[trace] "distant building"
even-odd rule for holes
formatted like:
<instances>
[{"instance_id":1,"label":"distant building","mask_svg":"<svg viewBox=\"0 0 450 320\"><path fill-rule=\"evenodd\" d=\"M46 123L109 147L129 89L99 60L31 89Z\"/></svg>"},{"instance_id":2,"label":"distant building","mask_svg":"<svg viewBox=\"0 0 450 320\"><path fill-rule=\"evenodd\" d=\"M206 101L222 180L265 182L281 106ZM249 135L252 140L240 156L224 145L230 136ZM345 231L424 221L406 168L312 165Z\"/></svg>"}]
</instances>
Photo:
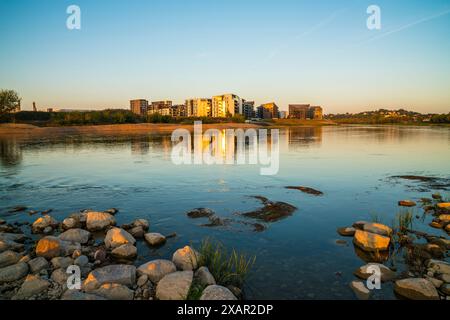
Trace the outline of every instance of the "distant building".
<instances>
[{"instance_id":1,"label":"distant building","mask_svg":"<svg viewBox=\"0 0 450 320\"><path fill-rule=\"evenodd\" d=\"M168 100L164 100L166 101L156 101L152 102L148 109L148 114L155 114L157 113L163 115L171 115L172 113L172 101Z\"/></svg>"},{"instance_id":2,"label":"distant building","mask_svg":"<svg viewBox=\"0 0 450 320\"><path fill-rule=\"evenodd\" d=\"M262 119L266 119L279 118L279 110L277 105L273 102L269 103L267 103L262 105L258 107L257 112L257 117Z\"/></svg>"},{"instance_id":3,"label":"distant building","mask_svg":"<svg viewBox=\"0 0 450 320\"><path fill-rule=\"evenodd\" d=\"M290 118L297 119L306 120L307 116L308 118L308 113L310 106L310 104L290 104L289 107L289 113L288 117Z\"/></svg>"},{"instance_id":4,"label":"distant building","mask_svg":"<svg viewBox=\"0 0 450 320\"><path fill-rule=\"evenodd\" d=\"M234 94L223 94L225 95L215 96L212 99L212 111L211 113L212 117L226 117L233 116L236 114L242 114L242 99Z\"/></svg>"},{"instance_id":5,"label":"distant building","mask_svg":"<svg viewBox=\"0 0 450 320\"><path fill-rule=\"evenodd\" d=\"M212 115L212 99L204 98L198 98L194 99L190 99L186 100L186 107L188 116L193 117L211 117Z\"/></svg>"},{"instance_id":6,"label":"distant building","mask_svg":"<svg viewBox=\"0 0 450 320\"><path fill-rule=\"evenodd\" d=\"M148 106L148 101L144 99L137 99L133 100L130 100L130 111L137 115L144 116L147 114Z\"/></svg>"},{"instance_id":7,"label":"distant building","mask_svg":"<svg viewBox=\"0 0 450 320\"><path fill-rule=\"evenodd\" d=\"M323 120L323 109L319 106L311 106L308 111L308 118L314 120Z\"/></svg>"},{"instance_id":8,"label":"distant building","mask_svg":"<svg viewBox=\"0 0 450 320\"><path fill-rule=\"evenodd\" d=\"M246 119L250 119L255 117L255 111L254 106L255 102L253 101L247 101L243 99L242 102L242 113Z\"/></svg>"},{"instance_id":9,"label":"distant building","mask_svg":"<svg viewBox=\"0 0 450 320\"><path fill-rule=\"evenodd\" d=\"M171 115L175 117L187 117L186 106L182 104L179 105L173 105L171 109L172 109L172 113Z\"/></svg>"},{"instance_id":10,"label":"distant building","mask_svg":"<svg viewBox=\"0 0 450 320\"><path fill-rule=\"evenodd\" d=\"M287 111L279 111L279 118L282 119L286 119L287 117Z\"/></svg>"}]
</instances>

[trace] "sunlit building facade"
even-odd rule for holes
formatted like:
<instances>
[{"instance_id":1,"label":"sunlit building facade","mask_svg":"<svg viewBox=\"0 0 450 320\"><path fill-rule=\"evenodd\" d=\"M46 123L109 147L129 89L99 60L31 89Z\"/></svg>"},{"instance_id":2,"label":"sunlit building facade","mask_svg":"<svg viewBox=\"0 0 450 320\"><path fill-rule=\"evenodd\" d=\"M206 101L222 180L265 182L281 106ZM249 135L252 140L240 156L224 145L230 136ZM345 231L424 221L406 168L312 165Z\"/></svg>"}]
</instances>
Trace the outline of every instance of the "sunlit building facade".
<instances>
[{"instance_id":1,"label":"sunlit building facade","mask_svg":"<svg viewBox=\"0 0 450 320\"><path fill-rule=\"evenodd\" d=\"M238 96L234 94L223 94L225 95L215 96L212 99L212 117L230 117L236 114L242 114L242 99Z\"/></svg>"},{"instance_id":2,"label":"sunlit building facade","mask_svg":"<svg viewBox=\"0 0 450 320\"><path fill-rule=\"evenodd\" d=\"M137 115L144 116L147 114L148 108L148 100L142 99L136 99L134 100L130 100L130 111Z\"/></svg>"}]
</instances>

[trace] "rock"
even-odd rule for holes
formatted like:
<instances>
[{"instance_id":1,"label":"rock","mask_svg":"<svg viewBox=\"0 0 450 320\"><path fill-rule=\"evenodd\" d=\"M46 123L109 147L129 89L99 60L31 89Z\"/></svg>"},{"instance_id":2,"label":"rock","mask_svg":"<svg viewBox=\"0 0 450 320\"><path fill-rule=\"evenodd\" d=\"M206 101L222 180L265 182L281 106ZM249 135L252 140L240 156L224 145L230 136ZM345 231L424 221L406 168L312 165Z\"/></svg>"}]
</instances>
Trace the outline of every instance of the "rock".
<instances>
[{"instance_id":1,"label":"rock","mask_svg":"<svg viewBox=\"0 0 450 320\"><path fill-rule=\"evenodd\" d=\"M132 222L132 227L142 227L145 231L149 229L150 223L145 219L137 219Z\"/></svg>"},{"instance_id":2,"label":"rock","mask_svg":"<svg viewBox=\"0 0 450 320\"><path fill-rule=\"evenodd\" d=\"M366 288L365 284L361 281L352 281L350 285L351 289L352 289L356 296L359 300L368 300L370 296L370 291Z\"/></svg>"},{"instance_id":3,"label":"rock","mask_svg":"<svg viewBox=\"0 0 450 320\"><path fill-rule=\"evenodd\" d=\"M425 279L421 278L406 278L408 279L396 280L394 287L394 291L401 296L413 300L439 300L439 296L437 291L433 284L429 281Z\"/></svg>"},{"instance_id":4,"label":"rock","mask_svg":"<svg viewBox=\"0 0 450 320\"><path fill-rule=\"evenodd\" d=\"M215 213L212 209L206 208L196 208L187 212L186 215L191 218L200 218L213 216Z\"/></svg>"},{"instance_id":5,"label":"rock","mask_svg":"<svg viewBox=\"0 0 450 320\"><path fill-rule=\"evenodd\" d=\"M12 208L9 211L8 209L8 213L14 213L24 211L28 209L26 206L18 205L20 206L16 206Z\"/></svg>"},{"instance_id":6,"label":"rock","mask_svg":"<svg viewBox=\"0 0 450 320\"><path fill-rule=\"evenodd\" d=\"M2 225L6 224L6 221L2 219L0 219L0 225Z\"/></svg>"},{"instance_id":7,"label":"rock","mask_svg":"<svg viewBox=\"0 0 450 320\"><path fill-rule=\"evenodd\" d=\"M90 236L90 232L82 229L77 228L73 228L66 231L59 236L60 239L64 241L77 242L75 243L86 244L89 240Z\"/></svg>"},{"instance_id":8,"label":"rock","mask_svg":"<svg viewBox=\"0 0 450 320\"><path fill-rule=\"evenodd\" d=\"M27 275L29 269L28 264L23 262L19 262L19 263L8 266L0 269L0 284L7 282L10 282L18 280L22 278Z\"/></svg>"},{"instance_id":9,"label":"rock","mask_svg":"<svg viewBox=\"0 0 450 320\"><path fill-rule=\"evenodd\" d=\"M158 246L164 244L166 241L166 239L162 234L158 233L148 233L144 236L147 243L152 246Z\"/></svg>"},{"instance_id":10,"label":"rock","mask_svg":"<svg viewBox=\"0 0 450 320\"><path fill-rule=\"evenodd\" d=\"M366 223L365 225L364 223L362 230L364 230L364 231L376 234L383 236L389 237L391 236L393 231L392 230L391 228L385 225L378 223Z\"/></svg>"},{"instance_id":11,"label":"rock","mask_svg":"<svg viewBox=\"0 0 450 320\"><path fill-rule=\"evenodd\" d=\"M348 245L347 241L340 239L338 239L334 242L338 245L344 246L348 246Z\"/></svg>"},{"instance_id":12,"label":"rock","mask_svg":"<svg viewBox=\"0 0 450 320\"><path fill-rule=\"evenodd\" d=\"M450 223L450 214L441 214L440 216L439 214L438 220L442 223L447 224L445 223Z\"/></svg>"},{"instance_id":13,"label":"rock","mask_svg":"<svg viewBox=\"0 0 450 320\"><path fill-rule=\"evenodd\" d=\"M450 233L450 224L447 224L445 228L445 231L449 233Z\"/></svg>"},{"instance_id":14,"label":"rock","mask_svg":"<svg viewBox=\"0 0 450 320\"><path fill-rule=\"evenodd\" d=\"M412 207L416 206L416 203L414 201L408 200L402 200L398 202L398 205L401 206L408 207Z\"/></svg>"},{"instance_id":15,"label":"rock","mask_svg":"<svg viewBox=\"0 0 450 320\"><path fill-rule=\"evenodd\" d=\"M47 215L39 217L34 223L33 223L31 228L33 233L41 233L48 227L56 228L58 226L58 222L52 217L48 215Z\"/></svg>"},{"instance_id":16,"label":"rock","mask_svg":"<svg viewBox=\"0 0 450 320\"><path fill-rule=\"evenodd\" d=\"M434 228L438 229L442 229L443 228L443 224L440 223L436 221L432 221L429 225Z\"/></svg>"},{"instance_id":17,"label":"rock","mask_svg":"<svg viewBox=\"0 0 450 320\"><path fill-rule=\"evenodd\" d=\"M120 246L124 244L129 244L134 245L136 241L131 234L130 234L126 231L120 228L112 228L107 232L104 242L105 240L105 246L108 248L115 248Z\"/></svg>"},{"instance_id":18,"label":"rock","mask_svg":"<svg viewBox=\"0 0 450 320\"><path fill-rule=\"evenodd\" d=\"M25 255L27 256L24 256L21 258L20 259L18 262L23 262L28 263L31 259L30 255Z\"/></svg>"},{"instance_id":19,"label":"rock","mask_svg":"<svg viewBox=\"0 0 450 320\"><path fill-rule=\"evenodd\" d=\"M134 245L130 244L125 244L113 249L111 253L114 258L120 259L131 260L137 257L137 249Z\"/></svg>"},{"instance_id":20,"label":"rock","mask_svg":"<svg viewBox=\"0 0 450 320\"><path fill-rule=\"evenodd\" d=\"M50 266L49 265L46 259L42 257L38 257L29 261L28 263L30 270L31 273L36 274L34 273L39 273L41 270L46 269Z\"/></svg>"},{"instance_id":21,"label":"rock","mask_svg":"<svg viewBox=\"0 0 450 320\"><path fill-rule=\"evenodd\" d=\"M96 212L92 211L86 213L86 226L89 231L100 231L106 229L107 227L115 225L116 222L114 217L111 214L103 212Z\"/></svg>"},{"instance_id":22,"label":"rock","mask_svg":"<svg viewBox=\"0 0 450 320\"><path fill-rule=\"evenodd\" d=\"M185 246L184 248L180 249L177 250L173 255L172 260L178 269L185 270L193 270L197 269L198 263L199 254L193 249L189 246Z\"/></svg>"},{"instance_id":23,"label":"rock","mask_svg":"<svg viewBox=\"0 0 450 320\"><path fill-rule=\"evenodd\" d=\"M200 298L200 300L237 300L237 299L234 295L229 289L222 286L216 285L211 285L207 287L206 287L203 292Z\"/></svg>"},{"instance_id":24,"label":"rock","mask_svg":"<svg viewBox=\"0 0 450 320\"><path fill-rule=\"evenodd\" d=\"M5 240L17 242L21 243L25 241L27 238L28 237L23 234L11 233L0 233L0 240Z\"/></svg>"},{"instance_id":25,"label":"rock","mask_svg":"<svg viewBox=\"0 0 450 320\"><path fill-rule=\"evenodd\" d=\"M365 221L357 221L353 223L352 227L354 227L354 228L359 230L363 230L364 225L369 223L371 222Z\"/></svg>"},{"instance_id":26,"label":"rock","mask_svg":"<svg viewBox=\"0 0 450 320\"><path fill-rule=\"evenodd\" d=\"M67 269L68 266L73 265L73 259L69 257L56 257L51 259L51 264L53 268L54 269L58 269L60 268Z\"/></svg>"},{"instance_id":27,"label":"rock","mask_svg":"<svg viewBox=\"0 0 450 320\"><path fill-rule=\"evenodd\" d=\"M426 276L426 279L432 283L435 287L436 288L440 288L444 283L444 281L434 278L431 276Z\"/></svg>"},{"instance_id":28,"label":"rock","mask_svg":"<svg viewBox=\"0 0 450 320\"><path fill-rule=\"evenodd\" d=\"M445 295L450 296L450 284L447 283L445 284L440 287L440 291L445 294Z\"/></svg>"},{"instance_id":29,"label":"rock","mask_svg":"<svg viewBox=\"0 0 450 320\"><path fill-rule=\"evenodd\" d=\"M337 229L338 234L342 236L354 236L356 229L352 227L342 227Z\"/></svg>"},{"instance_id":30,"label":"rock","mask_svg":"<svg viewBox=\"0 0 450 320\"><path fill-rule=\"evenodd\" d=\"M241 214L244 216L261 220L265 222L275 222L285 218L292 215L297 209L296 207L284 202L274 202L270 201L266 198L262 197L255 197L262 202L264 206L262 208L252 211Z\"/></svg>"},{"instance_id":31,"label":"rock","mask_svg":"<svg viewBox=\"0 0 450 320\"><path fill-rule=\"evenodd\" d=\"M374 273L368 271L369 267L377 267L380 269L381 277L381 281L384 282L390 281L396 278L396 273L389 268L382 264L376 263L369 263L357 269L354 273L356 276L362 279L368 279Z\"/></svg>"},{"instance_id":32,"label":"rock","mask_svg":"<svg viewBox=\"0 0 450 320\"><path fill-rule=\"evenodd\" d=\"M46 280L44 280L35 275L28 275L17 293L12 299L15 300L21 300L29 298L42 292L46 290L47 290L50 285L50 283Z\"/></svg>"},{"instance_id":33,"label":"rock","mask_svg":"<svg viewBox=\"0 0 450 320\"><path fill-rule=\"evenodd\" d=\"M93 294L85 293L78 290L66 290L63 295L62 294L61 300L108 300L100 296Z\"/></svg>"},{"instance_id":34,"label":"rock","mask_svg":"<svg viewBox=\"0 0 450 320\"><path fill-rule=\"evenodd\" d=\"M207 267L203 266L202 266L195 272L195 276L202 285L206 286L210 285L214 285L217 283L216 282L213 275L212 275Z\"/></svg>"},{"instance_id":35,"label":"rock","mask_svg":"<svg viewBox=\"0 0 450 320\"><path fill-rule=\"evenodd\" d=\"M104 212L108 213L112 215L115 215L119 210L115 208L111 208L104 211Z\"/></svg>"},{"instance_id":36,"label":"rock","mask_svg":"<svg viewBox=\"0 0 450 320\"><path fill-rule=\"evenodd\" d=\"M432 195L432 198L436 200L438 200L442 199L442 196L438 193L436 193Z\"/></svg>"},{"instance_id":37,"label":"rock","mask_svg":"<svg viewBox=\"0 0 450 320\"><path fill-rule=\"evenodd\" d=\"M130 287L134 285L136 278L136 267L129 265L109 265L104 267L96 269L90 272L83 284L83 288L88 292L98 289L102 284L109 283L115 283L124 285Z\"/></svg>"},{"instance_id":38,"label":"rock","mask_svg":"<svg viewBox=\"0 0 450 320\"><path fill-rule=\"evenodd\" d=\"M16 264L22 257L22 255L13 251L9 250L8 250L1 253L0 254L0 268L2 268L6 267L10 265Z\"/></svg>"},{"instance_id":39,"label":"rock","mask_svg":"<svg viewBox=\"0 0 450 320\"><path fill-rule=\"evenodd\" d=\"M149 280L154 283L158 283L164 276L171 273L176 272L176 267L174 263L168 260L157 259L146 263L138 267L137 271L138 275L147 275Z\"/></svg>"},{"instance_id":40,"label":"rock","mask_svg":"<svg viewBox=\"0 0 450 320\"><path fill-rule=\"evenodd\" d=\"M354 238L354 244L360 248L365 251L373 252L378 251L384 251L388 250L390 242L390 238L380 235L360 230L356 230Z\"/></svg>"},{"instance_id":41,"label":"rock","mask_svg":"<svg viewBox=\"0 0 450 320\"><path fill-rule=\"evenodd\" d=\"M127 287L123 285L114 283L106 283L102 285L101 285L99 289L95 290L93 293L97 295L105 298L109 300L133 300L134 292Z\"/></svg>"},{"instance_id":42,"label":"rock","mask_svg":"<svg viewBox=\"0 0 450 320\"><path fill-rule=\"evenodd\" d=\"M430 268L434 269L439 274L450 274L450 263L444 261L436 260L435 260L432 259L428 261L427 267Z\"/></svg>"},{"instance_id":43,"label":"rock","mask_svg":"<svg viewBox=\"0 0 450 320\"><path fill-rule=\"evenodd\" d=\"M66 268L61 268L54 270L51 275L51 279L55 282L64 287L67 287L67 282L69 275L70 274L66 273Z\"/></svg>"},{"instance_id":44,"label":"rock","mask_svg":"<svg viewBox=\"0 0 450 320\"><path fill-rule=\"evenodd\" d=\"M158 282L156 290L156 298L160 300L186 300L192 283L193 277L193 271L177 271L169 274L165 276Z\"/></svg>"},{"instance_id":45,"label":"rock","mask_svg":"<svg viewBox=\"0 0 450 320\"><path fill-rule=\"evenodd\" d=\"M11 240L4 239L0 239L0 253L6 251L10 250L11 251L21 251L24 249L24 245Z\"/></svg>"},{"instance_id":46,"label":"rock","mask_svg":"<svg viewBox=\"0 0 450 320\"><path fill-rule=\"evenodd\" d=\"M107 255L106 251L102 249L99 249L95 251L94 256L94 260L97 260L103 262L106 260Z\"/></svg>"},{"instance_id":47,"label":"rock","mask_svg":"<svg viewBox=\"0 0 450 320\"><path fill-rule=\"evenodd\" d=\"M75 250L74 250L72 254L72 259L75 259L81 256L82 254L83 256L83 254L82 250L77 250L79 249ZM83 249L87 252L89 252L89 248L85 248Z\"/></svg>"},{"instance_id":48,"label":"rock","mask_svg":"<svg viewBox=\"0 0 450 320\"><path fill-rule=\"evenodd\" d=\"M140 239L144 237L145 233L145 231L142 226L135 226L137 227L133 227L127 231L135 238Z\"/></svg>"},{"instance_id":49,"label":"rock","mask_svg":"<svg viewBox=\"0 0 450 320\"><path fill-rule=\"evenodd\" d=\"M46 227L43 231L43 234L49 235L50 234L53 232L53 228L49 226L50 227Z\"/></svg>"},{"instance_id":50,"label":"rock","mask_svg":"<svg viewBox=\"0 0 450 320\"><path fill-rule=\"evenodd\" d=\"M446 202L444 203L438 203L437 206L438 208L443 209L450 209L450 202Z\"/></svg>"},{"instance_id":51,"label":"rock","mask_svg":"<svg viewBox=\"0 0 450 320\"><path fill-rule=\"evenodd\" d=\"M62 223L62 227L65 231L66 230L72 229L77 227L77 220L73 218L69 217L69 218L64 219Z\"/></svg>"},{"instance_id":52,"label":"rock","mask_svg":"<svg viewBox=\"0 0 450 320\"><path fill-rule=\"evenodd\" d=\"M450 283L450 274L448 274L442 273L444 274L439 274L439 278L444 282L446 283Z\"/></svg>"},{"instance_id":53,"label":"rock","mask_svg":"<svg viewBox=\"0 0 450 320\"><path fill-rule=\"evenodd\" d=\"M148 281L148 276L145 274L144 274L140 276L137 281L137 286L140 287L144 286Z\"/></svg>"},{"instance_id":54,"label":"rock","mask_svg":"<svg viewBox=\"0 0 450 320\"><path fill-rule=\"evenodd\" d=\"M287 186L286 189L297 190L301 191L301 192L317 196L322 196L323 194L323 192L309 187L299 186Z\"/></svg>"},{"instance_id":55,"label":"rock","mask_svg":"<svg viewBox=\"0 0 450 320\"><path fill-rule=\"evenodd\" d=\"M63 252L62 244L60 239L55 237L49 236L48 236L39 240L39 241L36 247L36 255L39 256L49 259L60 256Z\"/></svg>"},{"instance_id":56,"label":"rock","mask_svg":"<svg viewBox=\"0 0 450 320\"><path fill-rule=\"evenodd\" d=\"M82 255L80 256L74 260L74 264L80 266L80 267L84 267L88 265L89 261L88 257L84 255Z\"/></svg>"}]
</instances>

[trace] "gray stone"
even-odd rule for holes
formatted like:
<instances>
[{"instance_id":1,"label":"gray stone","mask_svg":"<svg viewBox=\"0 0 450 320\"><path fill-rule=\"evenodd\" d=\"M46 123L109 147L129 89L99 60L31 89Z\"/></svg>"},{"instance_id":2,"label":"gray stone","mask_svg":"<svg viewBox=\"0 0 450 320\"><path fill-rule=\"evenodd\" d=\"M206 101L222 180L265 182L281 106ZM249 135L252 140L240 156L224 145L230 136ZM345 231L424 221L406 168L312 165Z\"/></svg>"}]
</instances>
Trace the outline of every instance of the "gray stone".
<instances>
[{"instance_id":1,"label":"gray stone","mask_svg":"<svg viewBox=\"0 0 450 320\"><path fill-rule=\"evenodd\" d=\"M48 227L56 228L58 226L58 222L55 219L49 215L45 215L40 217L35 221L34 221L31 227L33 233L41 233Z\"/></svg>"},{"instance_id":2,"label":"gray stone","mask_svg":"<svg viewBox=\"0 0 450 320\"><path fill-rule=\"evenodd\" d=\"M73 264L73 259L69 257L56 257L50 260L53 268L56 269L62 268L65 269L69 266Z\"/></svg>"},{"instance_id":3,"label":"gray stone","mask_svg":"<svg viewBox=\"0 0 450 320\"><path fill-rule=\"evenodd\" d=\"M365 284L361 281L352 281L350 284L350 286L353 291L358 299L359 300L368 300L370 296L370 291L366 288Z\"/></svg>"},{"instance_id":4,"label":"gray stone","mask_svg":"<svg viewBox=\"0 0 450 320\"><path fill-rule=\"evenodd\" d=\"M200 298L200 300L237 300L237 299L234 295L229 289L222 286L216 285L211 285L207 287L206 287L203 292Z\"/></svg>"},{"instance_id":5,"label":"gray stone","mask_svg":"<svg viewBox=\"0 0 450 320\"><path fill-rule=\"evenodd\" d=\"M74 264L80 266L80 267L84 267L88 265L89 261L88 257L84 255L82 255L80 256L74 260Z\"/></svg>"},{"instance_id":6,"label":"gray stone","mask_svg":"<svg viewBox=\"0 0 450 320\"><path fill-rule=\"evenodd\" d=\"M0 233L0 240L7 240L22 243L27 239L27 236L23 234L9 233Z\"/></svg>"},{"instance_id":7,"label":"gray stone","mask_svg":"<svg viewBox=\"0 0 450 320\"><path fill-rule=\"evenodd\" d=\"M341 227L343 228L338 228L337 231L341 236L353 236L355 233L355 228L351 227Z\"/></svg>"},{"instance_id":8,"label":"gray stone","mask_svg":"<svg viewBox=\"0 0 450 320\"><path fill-rule=\"evenodd\" d=\"M440 288L440 291L445 294L445 295L450 296L450 284L446 283L447 284L443 284Z\"/></svg>"},{"instance_id":9,"label":"gray stone","mask_svg":"<svg viewBox=\"0 0 450 320\"><path fill-rule=\"evenodd\" d=\"M210 285L214 285L217 283L216 282L213 276L210 272L208 268L204 266L202 266L195 272L195 276L202 285L206 286Z\"/></svg>"},{"instance_id":10,"label":"gray stone","mask_svg":"<svg viewBox=\"0 0 450 320\"><path fill-rule=\"evenodd\" d=\"M23 262L19 262L19 263L5 267L0 269L0 284L7 282L10 282L18 280L22 278L28 274L28 270L29 270L28 264Z\"/></svg>"},{"instance_id":11,"label":"gray stone","mask_svg":"<svg viewBox=\"0 0 450 320\"><path fill-rule=\"evenodd\" d=\"M137 282L137 286L140 287L144 286L148 281L148 277L145 273L144 275L142 275L138 278Z\"/></svg>"},{"instance_id":12,"label":"gray stone","mask_svg":"<svg viewBox=\"0 0 450 320\"><path fill-rule=\"evenodd\" d=\"M12 299L15 300L21 300L29 298L42 292L46 290L50 285L50 283L46 280L44 280L35 275L28 275L17 293Z\"/></svg>"},{"instance_id":13,"label":"gray stone","mask_svg":"<svg viewBox=\"0 0 450 320\"><path fill-rule=\"evenodd\" d=\"M72 229L77 227L77 220L71 217L64 219L62 223L62 227L65 231L66 230Z\"/></svg>"},{"instance_id":14,"label":"gray stone","mask_svg":"<svg viewBox=\"0 0 450 320\"><path fill-rule=\"evenodd\" d=\"M66 269L65 269L60 268L53 271L51 277L52 280L57 283L64 287L68 286L67 285L67 282L69 275L70 274L66 273Z\"/></svg>"},{"instance_id":15,"label":"gray stone","mask_svg":"<svg viewBox=\"0 0 450 320\"><path fill-rule=\"evenodd\" d=\"M0 253L0 268L6 267L10 265L15 264L22 258L22 255L13 251L9 250Z\"/></svg>"},{"instance_id":16,"label":"gray stone","mask_svg":"<svg viewBox=\"0 0 450 320\"><path fill-rule=\"evenodd\" d=\"M124 244L112 250L111 255L112 253L112 256L118 259L131 260L137 257L137 249L134 245L130 244Z\"/></svg>"},{"instance_id":17,"label":"gray stone","mask_svg":"<svg viewBox=\"0 0 450 320\"><path fill-rule=\"evenodd\" d=\"M0 253L10 250L13 251L21 251L24 249L24 245L22 243L18 243L14 241L6 239L0 239Z\"/></svg>"},{"instance_id":18,"label":"gray stone","mask_svg":"<svg viewBox=\"0 0 450 320\"><path fill-rule=\"evenodd\" d=\"M148 220L144 219L137 219L133 221L132 224L133 227L142 227L145 231L149 229L150 224L149 224Z\"/></svg>"},{"instance_id":19,"label":"gray stone","mask_svg":"<svg viewBox=\"0 0 450 320\"><path fill-rule=\"evenodd\" d=\"M144 274L148 276L148 279L154 283L157 283L165 276L176 271L176 267L175 264L168 260L158 259L146 263L138 267L137 272L139 276Z\"/></svg>"},{"instance_id":20,"label":"gray stone","mask_svg":"<svg viewBox=\"0 0 450 320\"><path fill-rule=\"evenodd\" d=\"M115 225L116 222L114 217L110 214L105 212L96 212L92 211L85 214L86 218L86 226L89 231L100 231L106 229L107 227Z\"/></svg>"},{"instance_id":21,"label":"gray stone","mask_svg":"<svg viewBox=\"0 0 450 320\"><path fill-rule=\"evenodd\" d=\"M102 285L99 289L95 290L93 293L99 296L101 296L109 300L133 300L134 294L134 292L124 285L112 283L107 283Z\"/></svg>"},{"instance_id":22,"label":"gray stone","mask_svg":"<svg viewBox=\"0 0 450 320\"><path fill-rule=\"evenodd\" d=\"M63 295L62 294L61 300L108 300L104 298L95 294L91 294L82 292L78 290L66 290Z\"/></svg>"},{"instance_id":23,"label":"gray stone","mask_svg":"<svg viewBox=\"0 0 450 320\"><path fill-rule=\"evenodd\" d=\"M133 286L135 284L136 276L136 267L129 265L109 265L104 267L96 269L90 272L83 284L83 288L88 292L98 289L102 284L109 283L113 283L122 284L129 287Z\"/></svg>"},{"instance_id":24,"label":"gray stone","mask_svg":"<svg viewBox=\"0 0 450 320\"><path fill-rule=\"evenodd\" d=\"M450 263L443 261L439 260L435 260L431 259L432 260L429 260L427 267L430 268L434 269L438 274L450 274Z\"/></svg>"},{"instance_id":25,"label":"gray stone","mask_svg":"<svg viewBox=\"0 0 450 320\"><path fill-rule=\"evenodd\" d=\"M136 238L140 239L144 237L145 233L145 231L142 226L135 226L137 227L133 227L127 231L135 238Z\"/></svg>"},{"instance_id":26,"label":"gray stone","mask_svg":"<svg viewBox=\"0 0 450 320\"><path fill-rule=\"evenodd\" d=\"M403 297L413 300L439 300L439 296L437 291L433 284L429 281L425 279L421 278L409 278L405 279L395 281L394 289L396 293Z\"/></svg>"},{"instance_id":27,"label":"gray stone","mask_svg":"<svg viewBox=\"0 0 450 320\"><path fill-rule=\"evenodd\" d=\"M355 271L354 274L358 277L362 279L367 279L371 276L373 275L373 271L371 272L368 271L369 268L379 268L379 269L381 273L381 281L384 282L391 281L396 278L396 273L387 267L382 264L376 263L369 263L363 266L362 266Z\"/></svg>"},{"instance_id":28,"label":"gray stone","mask_svg":"<svg viewBox=\"0 0 450 320\"><path fill-rule=\"evenodd\" d=\"M443 281L429 276L426 276L426 279L430 281L436 288L440 288L444 283Z\"/></svg>"},{"instance_id":29,"label":"gray stone","mask_svg":"<svg viewBox=\"0 0 450 320\"><path fill-rule=\"evenodd\" d=\"M179 271L167 275L159 281L156 290L156 298L160 300L185 300L187 297L192 283L193 277L193 271Z\"/></svg>"},{"instance_id":30,"label":"gray stone","mask_svg":"<svg viewBox=\"0 0 450 320\"><path fill-rule=\"evenodd\" d=\"M60 239L64 241L74 242L82 244L86 244L89 240L90 236L90 232L82 229L74 228L75 229L70 229L66 231L59 236Z\"/></svg>"},{"instance_id":31,"label":"gray stone","mask_svg":"<svg viewBox=\"0 0 450 320\"><path fill-rule=\"evenodd\" d=\"M107 232L104 242L105 240L105 246L108 248L116 248L124 244L129 244L134 245L136 241L133 236L123 229L119 228L112 228Z\"/></svg>"},{"instance_id":32,"label":"gray stone","mask_svg":"<svg viewBox=\"0 0 450 320\"><path fill-rule=\"evenodd\" d=\"M166 239L162 234L158 233L148 233L144 236L147 243L152 246L158 246L164 244L166 241Z\"/></svg>"},{"instance_id":33,"label":"gray stone","mask_svg":"<svg viewBox=\"0 0 450 320\"><path fill-rule=\"evenodd\" d=\"M450 283L450 274L448 274L442 273L444 274L439 274L439 280L440 278L443 282L447 283Z\"/></svg>"},{"instance_id":34,"label":"gray stone","mask_svg":"<svg viewBox=\"0 0 450 320\"><path fill-rule=\"evenodd\" d=\"M50 266L49 265L46 259L42 257L38 257L29 261L28 263L30 270L31 273L36 274L34 273L39 273L41 270L46 269Z\"/></svg>"},{"instance_id":35,"label":"gray stone","mask_svg":"<svg viewBox=\"0 0 450 320\"><path fill-rule=\"evenodd\" d=\"M172 260L178 269L185 270L193 270L197 269L198 265L198 260L199 256L198 252L197 252L189 246L185 246L184 248L180 249L177 250L173 255Z\"/></svg>"}]
</instances>

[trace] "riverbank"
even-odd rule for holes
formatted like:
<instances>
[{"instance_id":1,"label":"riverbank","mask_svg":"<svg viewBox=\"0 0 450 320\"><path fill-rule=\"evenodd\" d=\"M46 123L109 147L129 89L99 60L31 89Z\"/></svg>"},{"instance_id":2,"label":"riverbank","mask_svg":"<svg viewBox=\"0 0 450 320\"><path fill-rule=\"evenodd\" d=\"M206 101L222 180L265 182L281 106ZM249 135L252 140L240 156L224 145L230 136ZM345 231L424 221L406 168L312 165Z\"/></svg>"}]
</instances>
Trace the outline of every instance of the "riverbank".
<instances>
[{"instance_id":1,"label":"riverbank","mask_svg":"<svg viewBox=\"0 0 450 320\"><path fill-rule=\"evenodd\" d=\"M126 124L98 125L74 126L43 127L27 124L16 124L9 123L5 124L0 124L0 136L5 135L31 135L35 136L44 135L60 135L83 134L128 134L163 133L171 132L176 129L182 129L193 130L193 124L174 124L152 123ZM289 121L277 120L273 122L249 123L226 123L202 124L203 130L212 129L231 129L266 128L272 128L300 126L314 126L333 125L334 123L327 121Z\"/></svg>"}]
</instances>

